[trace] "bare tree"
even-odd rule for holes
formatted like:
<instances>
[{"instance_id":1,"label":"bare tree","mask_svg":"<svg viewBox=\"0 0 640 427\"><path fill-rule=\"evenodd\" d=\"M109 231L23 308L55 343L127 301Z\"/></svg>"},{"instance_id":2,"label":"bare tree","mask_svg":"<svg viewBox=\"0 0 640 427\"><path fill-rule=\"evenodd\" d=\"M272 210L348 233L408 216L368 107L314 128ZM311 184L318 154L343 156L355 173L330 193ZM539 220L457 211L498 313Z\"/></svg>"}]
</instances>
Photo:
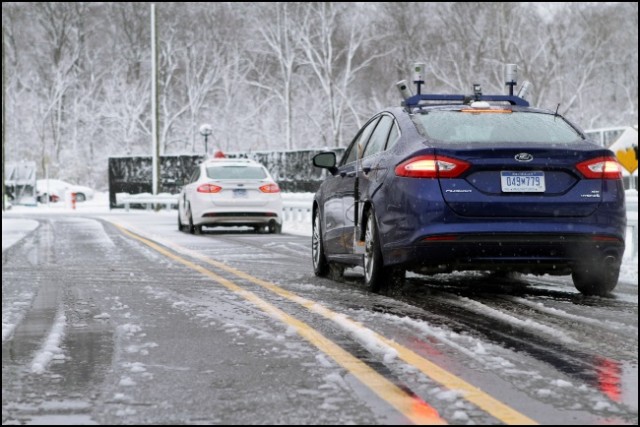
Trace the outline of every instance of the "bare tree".
<instances>
[{"instance_id":1,"label":"bare tree","mask_svg":"<svg viewBox=\"0 0 640 427\"><path fill-rule=\"evenodd\" d=\"M351 97L357 95L351 91L351 86L359 72L371 65L374 60L385 55L368 45L381 37L367 33L367 26L361 23L362 15L353 10L349 11L347 19L340 19L347 13L345 4L329 3L308 4L308 12L304 20L299 21L298 32L306 59L304 64L310 67L320 86L328 106L328 120L330 124L330 138L334 146L342 146L342 129L345 111L353 101Z\"/></svg>"},{"instance_id":2,"label":"bare tree","mask_svg":"<svg viewBox=\"0 0 640 427\"><path fill-rule=\"evenodd\" d=\"M301 7L297 4L279 2L274 4L259 4L255 7L251 16L253 24L260 34L262 39L260 44L253 49L256 55L252 65L259 78L250 82L251 85L272 93L279 99L284 108L285 146L289 149L293 149L292 131L294 80L301 56L300 43L293 20L299 16ZM276 73L270 73L272 65Z\"/></svg>"},{"instance_id":3,"label":"bare tree","mask_svg":"<svg viewBox=\"0 0 640 427\"><path fill-rule=\"evenodd\" d=\"M555 109L559 102L561 111L578 123L590 127L638 124L638 3L395 3L283 3L259 4L237 3L164 3L159 10L160 74L160 135L163 152L196 151L199 124L211 123L214 129L211 144L226 150L260 150L344 145L344 136L350 135L377 109L400 102L393 83L407 76L411 62L426 62L429 66L426 91L471 93L473 83L481 83L485 92L505 92L502 71L503 63L518 63L520 81L527 79L535 85L531 99L534 105ZM7 159L33 159L59 176L106 185L106 159L112 155L149 153L149 11L147 3L30 3L2 2L7 71Z\"/></svg>"}]
</instances>

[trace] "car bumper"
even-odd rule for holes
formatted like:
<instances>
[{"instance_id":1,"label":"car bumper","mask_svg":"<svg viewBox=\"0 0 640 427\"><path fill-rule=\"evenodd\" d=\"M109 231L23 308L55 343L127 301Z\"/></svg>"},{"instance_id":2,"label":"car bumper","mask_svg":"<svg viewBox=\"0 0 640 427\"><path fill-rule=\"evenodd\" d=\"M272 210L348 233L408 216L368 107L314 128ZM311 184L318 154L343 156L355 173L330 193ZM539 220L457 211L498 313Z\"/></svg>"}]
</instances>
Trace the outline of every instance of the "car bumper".
<instances>
[{"instance_id":1,"label":"car bumper","mask_svg":"<svg viewBox=\"0 0 640 427\"><path fill-rule=\"evenodd\" d=\"M391 247L385 250L385 265L400 265L410 270L432 272L459 270L506 270L536 273L568 274L575 265L594 262L602 259L606 256L612 256L617 260L621 260L625 249L624 241L616 237L594 234L499 233L429 235L411 245Z\"/></svg>"},{"instance_id":2,"label":"car bumper","mask_svg":"<svg viewBox=\"0 0 640 427\"><path fill-rule=\"evenodd\" d=\"M199 219L196 224L198 225L219 226L245 226L266 225L274 221L279 224L282 224L282 215L272 211L241 212L233 211L224 212L217 211L213 212L205 212Z\"/></svg>"}]
</instances>

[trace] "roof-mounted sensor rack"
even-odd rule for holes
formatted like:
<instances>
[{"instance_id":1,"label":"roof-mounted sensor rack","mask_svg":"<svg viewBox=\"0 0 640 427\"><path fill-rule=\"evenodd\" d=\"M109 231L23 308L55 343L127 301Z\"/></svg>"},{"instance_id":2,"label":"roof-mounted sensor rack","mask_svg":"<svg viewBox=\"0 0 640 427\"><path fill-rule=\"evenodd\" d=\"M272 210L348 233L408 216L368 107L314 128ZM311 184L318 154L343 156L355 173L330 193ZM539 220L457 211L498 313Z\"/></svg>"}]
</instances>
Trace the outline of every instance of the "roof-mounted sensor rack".
<instances>
[{"instance_id":1,"label":"roof-mounted sensor rack","mask_svg":"<svg viewBox=\"0 0 640 427\"><path fill-rule=\"evenodd\" d=\"M509 88L509 95L483 95L480 84L473 84L474 95L450 94L421 94L421 88L424 83L423 77L426 64L420 63L413 64L413 82L416 86L418 92L414 96L406 81L402 80L396 83L396 86L404 100L402 104L409 110L418 107L434 104L454 103L469 104L475 101L498 102L505 102L513 105L526 107L530 106L529 102L524 99L532 85L526 80L517 95L513 95L513 90L517 83L517 64L507 64L505 68L505 83Z\"/></svg>"}]
</instances>

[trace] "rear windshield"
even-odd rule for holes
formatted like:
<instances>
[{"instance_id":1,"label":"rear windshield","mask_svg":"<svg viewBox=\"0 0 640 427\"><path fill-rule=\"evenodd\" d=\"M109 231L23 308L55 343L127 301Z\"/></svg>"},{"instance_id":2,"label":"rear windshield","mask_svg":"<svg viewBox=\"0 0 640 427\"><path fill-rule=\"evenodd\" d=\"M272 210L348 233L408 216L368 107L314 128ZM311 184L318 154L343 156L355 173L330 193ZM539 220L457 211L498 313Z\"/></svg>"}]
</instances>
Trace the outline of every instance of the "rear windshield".
<instances>
[{"instance_id":1,"label":"rear windshield","mask_svg":"<svg viewBox=\"0 0 640 427\"><path fill-rule=\"evenodd\" d=\"M537 143L569 143L583 140L579 133L561 117L550 114L527 112L487 113L473 113L457 111L431 111L427 113L416 115L416 120L423 129L425 134L430 138L451 143L467 143L471 142L496 143L524 142Z\"/></svg>"},{"instance_id":2,"label":"rear windshield","mask_svg":"<svg viewBox=\"0 0 640 427\"><path fill-rule=\"evenodd\" d=\"M256 166L230 165L228 166L213 166L207 167L207 176L211 179L235 179L258 180L267 178L266 172L262 167Z\"/></svg>"}]
</instances>

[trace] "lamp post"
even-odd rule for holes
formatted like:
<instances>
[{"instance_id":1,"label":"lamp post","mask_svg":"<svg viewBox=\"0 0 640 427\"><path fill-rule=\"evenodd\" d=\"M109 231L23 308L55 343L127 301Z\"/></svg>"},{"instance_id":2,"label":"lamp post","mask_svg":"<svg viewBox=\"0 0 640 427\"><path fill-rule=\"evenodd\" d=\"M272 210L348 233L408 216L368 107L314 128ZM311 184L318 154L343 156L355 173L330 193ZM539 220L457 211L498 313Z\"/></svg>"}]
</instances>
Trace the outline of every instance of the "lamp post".
<instances>
[{"instance_id":1,"label":"lamp post","mask_svg":"<svg viewBox=\"0 0 640 427\"><path fill-rule=\"evenodd\" d=\"M200 134L204 136L205 148L205 157L208 152L208 145L207 147L208 140L208 136L212 134L212 129L211 125L207 124L202 124L204 125L201 125L199 130Z\"/></svg>"}]
</instances>

